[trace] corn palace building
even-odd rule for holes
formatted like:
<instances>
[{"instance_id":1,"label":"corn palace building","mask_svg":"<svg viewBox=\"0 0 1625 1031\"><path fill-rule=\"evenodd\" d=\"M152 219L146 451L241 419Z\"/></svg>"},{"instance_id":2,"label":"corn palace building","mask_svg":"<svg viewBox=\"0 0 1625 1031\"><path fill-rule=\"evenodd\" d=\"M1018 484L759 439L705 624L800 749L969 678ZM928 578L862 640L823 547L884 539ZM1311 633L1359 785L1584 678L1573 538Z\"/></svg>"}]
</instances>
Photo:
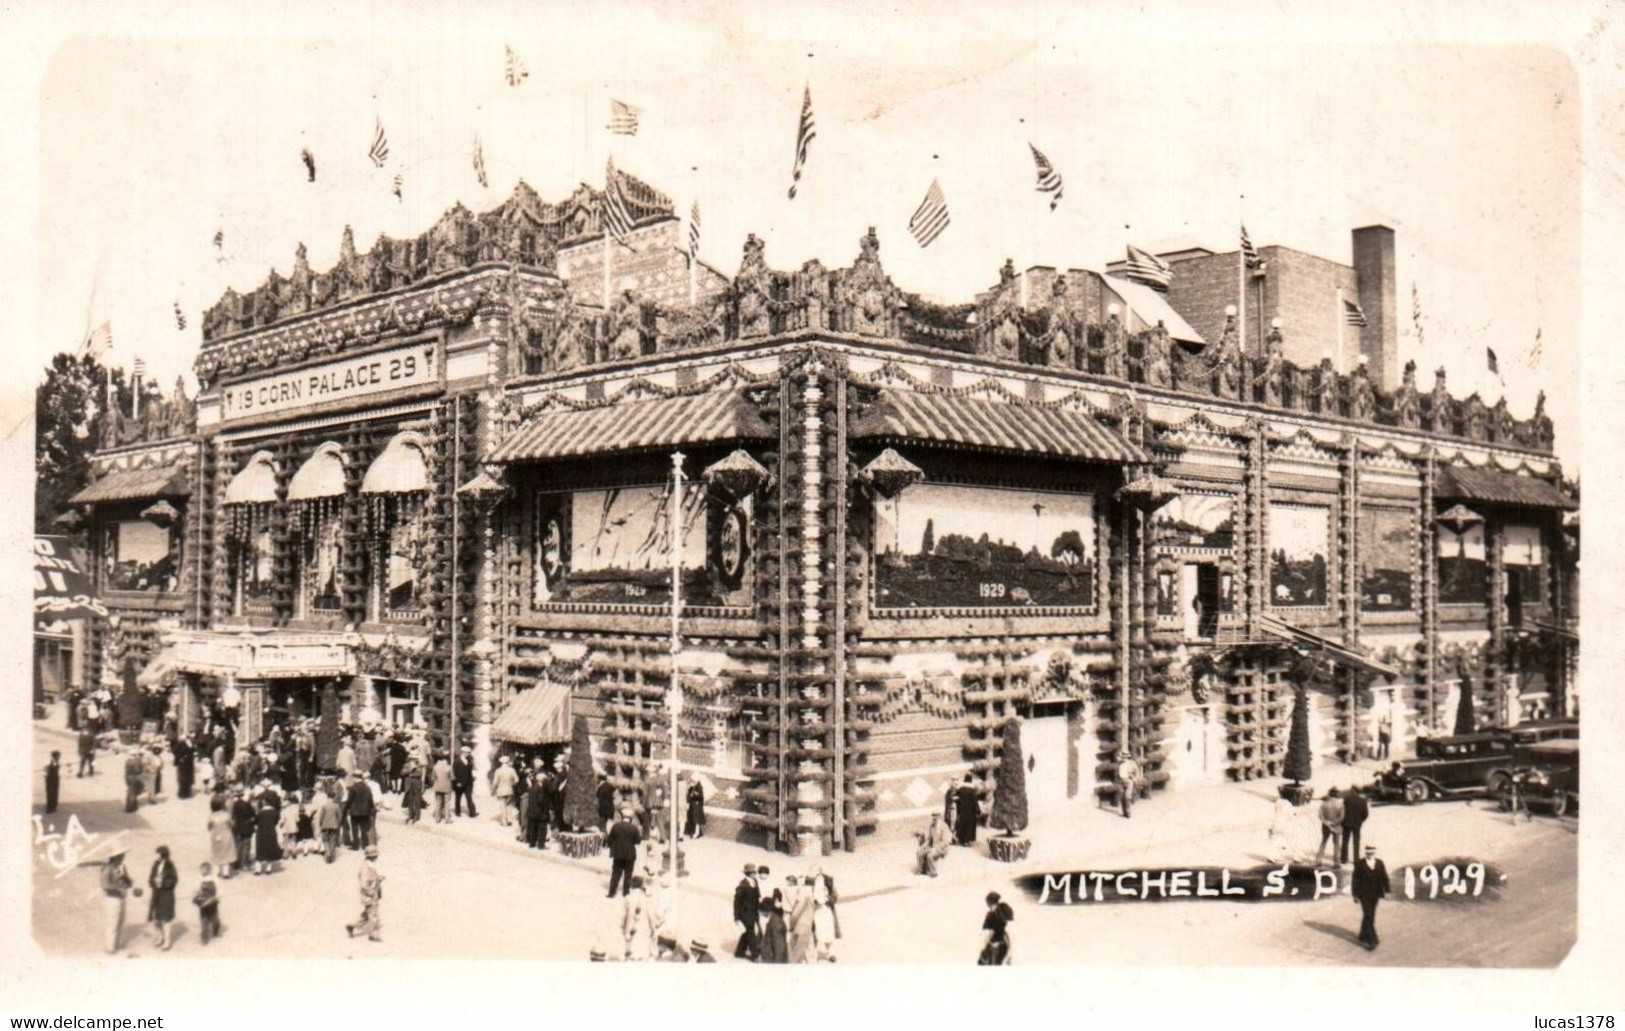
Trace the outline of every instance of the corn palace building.
<instances>
[{"instance_id":1,"label":"corn palace building","mask_svg":"<svg viewBox=\"0 0 1625 1031\"><path fill-rule=\"evenodd\" d=\"M89 636L91 679L146 692L189 728L209 706L233 706L245 740L289 715L425 726L440 746L471 743L483 765L501 748L555 748L585 715L606 775L633 786L659 768L676 717L682 766L705 785L714 827L768 847L815 854L913 828L967 772L989 792L1005 729L1020 720L1036 817L1107 794L1118 751L1137 756L1154 791L1280 776L1296 678L1308 677L1313 747L1324 761L1364 754L1385 722L1399 751L1419 733L1450 732L1466 691L1480 725L1576 712L1573 546L1549 418L1450 394L1442 370L1427 393L1396 365L1392 230L1356 229L1353 266L1270 246L1237 314L1237 254L1174 252L1166 291L1108 271L1004 268L988 291L963 304L931 303L890 281L872 228L845 268L774 269L752 236L732 277L687 259L669 198L619 172L636 228L607 249L593 187L551 204L525 186L483 215L455 206L425 235L358 248L347 229L335 266L315 272L304 257L245 296L230 291L204 316L196 401L177 395L111 431L83 494L98 586L114 614ZM678 672L686 705L672 717L672 553L681 553Z\"/></svg>"}]
</instances>

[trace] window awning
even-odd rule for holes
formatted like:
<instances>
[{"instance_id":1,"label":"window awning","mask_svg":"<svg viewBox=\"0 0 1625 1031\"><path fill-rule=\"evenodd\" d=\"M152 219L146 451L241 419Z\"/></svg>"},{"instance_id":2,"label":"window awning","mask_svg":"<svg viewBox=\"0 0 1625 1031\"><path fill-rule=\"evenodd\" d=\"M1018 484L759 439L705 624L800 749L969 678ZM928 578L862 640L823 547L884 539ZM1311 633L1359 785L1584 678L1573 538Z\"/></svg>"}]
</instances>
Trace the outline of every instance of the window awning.
<instances>
[{"instance_id":1,"label":"window awning","mask_svg":"<svg viewBox=\"0 0 1625 1031\"><path fill-rule=\"evenodd\" d=\"M571 733L570 706L570 691L568 687L550 683L541 683L516 695L493 724L490 733L492 739L528 746L569 742Z\"/></svg>"},{"instance_id":2,"label":"window awning","mask_svg":"<svg viewBox=\"0 0 1625 1031\"><path fill-rule=\"evenodd\" d=\"M494 449L488 461L508 463L561 458L600 453L635 451L701 442L706 443L769 439L773 434L748 398L741 391L715 391L700 394L636 401L582 409L559 408L536 415Z\"/></svg>"},{"instance_id":3,"label":"window awning","mask_svg":"<svg viewBox=\"0 0 1625 1031\"><path fill-rule=\"evenodd\" d=\"M187 497L190 493L185 467L178 465L166 465L136 469L113 470L77 493L70 500L70 504L88 504L167 497Z\"/></svg>"},{"instance_id":4,"label":"window awning","mask_svg":"<svg viewBox=\"0 0 1625 1031\"><path fill-rule=\"evenodd\" d=\"M1266 615L1260 615L1258 626L1268 634L1302 647L1323 653L1334 662L1361 671L1393 678L1400 677L1401 670L1370 658L1326 636Z\"/></svg>"},{"instance_id":5,"label":"window awning","mask_svg":"<svg viewBox=\"0 0 1625 1031\"><path fill-rule=\"evenodd\" d=\"M1530 507L1576 510L1579 506L1575 500L1547 481L1494 469L1442 465L1439 469L1435 494L1439 500L1463 500Z\"/></svg>"},{"instance_id":6,"label":"window awning","mask_svg":"<svg viewBox=\"0 0 1625 1031\"><path fill-rule=\"evenodd\" d=\"M428 483L422 438L417 432L407 431L395 436L373 462L363 479L360 490L365 494L426 492Z\"/></svg>"},{"instance_id":7,"label":"window awning","mask_svg":"<svg viewBox=\"0 0 1625 1031\"><path fill-rule=\"evenodd\" d=\"M1102 276L1107 287L1118 294L1132 314L1150 328L1161 322L1172 339L1202 347L1206 342L1170 304L1163 294L1146 285L1115 276Z\"/></svg>"},{"instance_id":8,"label":"window awning","mask_svg":"<svg viewBox=\"0 0 1625 1031\"><path fill-rule=\"evenodd\" d=\"M345 493L346 485L342 452L337 444L329 442L321 445L294 475L290 483L287 496L289 501L308 500L338 496Z\"/></svg>"},{"instance_id":9,"label":"window awning","mask_svg":"<svg viewBox=\"0 0 1625 1031\"><path fill-rule=\"evenodd\" d=\"M273 455L268 451L259 451L252 456L247 463L229 482L224 495L222 504L267 504L276 502L276 475Z\"/></svg>"},{"instance_id":10,"label":"window awning","mask_svg":"<svg viewBox=\"0 0 1625 1031\"><path fill-rule=\"evenodd\" d=\"M854 439L934 441L1023 453L1052 455L1071 459L1119 464L1151 462L1148 454L1088 414L1074 409L1008 403L942 393L886 390L876 406L852 423L850 434Z\"/></svg>"}]
</instances>

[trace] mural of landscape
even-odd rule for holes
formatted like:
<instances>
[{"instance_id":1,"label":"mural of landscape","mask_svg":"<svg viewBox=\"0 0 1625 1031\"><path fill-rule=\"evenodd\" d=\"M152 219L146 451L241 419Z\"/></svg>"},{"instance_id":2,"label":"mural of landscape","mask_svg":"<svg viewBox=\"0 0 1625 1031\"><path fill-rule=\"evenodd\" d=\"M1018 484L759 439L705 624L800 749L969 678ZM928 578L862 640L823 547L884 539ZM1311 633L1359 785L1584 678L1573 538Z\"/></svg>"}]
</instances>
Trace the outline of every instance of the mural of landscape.
<instances>
[{"instance_id":1,"label":"mural of landscape","mask_svg":"<svg viewBox=\"0 0 1625 1031\"><path fill-rule=\"evenodd\" d=\"M1483 604L1486 599L1486 554L1483 524L1473 525L1459 533L1445 525L1439 524L1437 537L1439 580L1439 598L1442 603L1465 604Z\"/></svg>"},{"instance_id":2,"label":"mural of landscape","mask_svg":"<svg viewBox=\"0 0 1625 1031\"><path fill-rule=\"evenodd\" d=\"M1181 494L1155 513L1156 542L1159 546L1176 548L1231 549L1234 541L1234 498L1228 495Z\"/></svg>"},{"instance_id":3,"label":"mural of landscape","mask_svg":"<svg viewBox=\"0 0 1625 1031\"><path fill-rule=\"evenodd\" d=\"M1361 606L1366 611L1409 611L1413 608L1412 571L1416 563L1414 517L1410 512L1391 508L1370 508L1361 511L1359 523L1359 557L1361 572Z\"/></svg>"},{"instance_id":4,"label":"mural of landscape","mask_svg":"<svg viewBox=\"0 0 1625 1031\"><path fill-rule=\"evenodd\" d=\"M176 569L170 546L171 532L144 520L122 521L109 528L107 545L103 550L106 560L106 581L110 589L125 591L172 591L176 589Z\"/></svg>"},{"instance_id":5,"label":"mural of landscape","mask_svg":"<svg viewBox=\"0 0 1625 1031\"><path fill-rule=\"evenodd\" d=\"M921 483L876 506L876 605L883 608L1091 606L1095 603L1096 551L1093 495Z\"/></svg>"},{"instance_id":6,"label":"mural of landscape","mask_svg":"<svg viewBox=\"0 0 1625 1031\"><path fill-rule=\"evenodd\" d=\"M1509 580L1517 580L1518 595L1523 604L1539 604L1543 602L1542 579L1542 568L1544 559L1540 528L1529 525L1510 524L1504 527L1503 558Z\"/></svg>"},{"instance_id":7,"label":"mural of landscape","mask_svg":"<svg viewBox=\"0 0 1625 1031\"><path fill-rule=\"evenodd\" d=\"M1329 537L1329 509L1325 507L1272 504L1269 511L1271 603L1276 607L1327 605Z\"/></svg>"}]
</instances>

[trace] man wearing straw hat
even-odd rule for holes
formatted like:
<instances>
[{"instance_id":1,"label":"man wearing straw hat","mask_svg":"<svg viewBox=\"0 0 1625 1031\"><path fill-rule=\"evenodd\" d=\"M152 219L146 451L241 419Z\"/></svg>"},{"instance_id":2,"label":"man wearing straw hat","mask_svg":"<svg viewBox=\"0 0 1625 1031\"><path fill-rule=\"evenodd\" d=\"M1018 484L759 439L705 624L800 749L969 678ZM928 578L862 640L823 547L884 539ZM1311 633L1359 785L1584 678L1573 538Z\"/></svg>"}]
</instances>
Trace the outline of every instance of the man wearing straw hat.
<instances>
[{"instance_id":1,"label":"man wearing straw hat","mask_svg":"<svg viewBox=\"0 0 1625 1031\"><path fill-rule=\"evenodd\" d=\"M124 865L124 858L128 851L127 840L121 835L110 844L108 854L100 876L100 886L103 897L104 929L104 948L110 954L117 954L124 920L126 895L132 891L139 898L141 890L133 887L133 882Z\"/></svg>"}]
</instances>

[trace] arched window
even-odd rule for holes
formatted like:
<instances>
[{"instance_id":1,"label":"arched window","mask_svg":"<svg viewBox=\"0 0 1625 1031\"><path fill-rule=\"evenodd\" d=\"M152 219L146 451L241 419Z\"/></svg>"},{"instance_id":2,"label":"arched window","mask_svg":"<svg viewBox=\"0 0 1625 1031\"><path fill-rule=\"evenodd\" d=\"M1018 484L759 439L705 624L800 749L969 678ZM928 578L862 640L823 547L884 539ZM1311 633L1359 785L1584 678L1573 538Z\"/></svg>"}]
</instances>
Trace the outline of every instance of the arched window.
<instances>
[{"instance_id":1,"label":"arched window","mask_svg":"<svg viewBox=\"0 0 1625 1031\"><path fill-rule=\"evenodd\" d=\"M327 442L320 445L293 476L289 486L290 524L299 544L297 550L299 588L294 615L301 617L317 612L336 611L342 606L341 573L342 548L341 544L342 514L346 483L344 453L337 443Z\"/></svg>"},{"instance_id":2,"label":"arched window","mask_svg":"<svg viewBox=\"0 0 1625 1031\"><path fill-rule=\"evenodd\" d=\"M375 619L414 617L420 612L419 583L424 560L424 501L429 487L425 443L419 432L405 431L392 438L366 472L361 486L370 541L369 556L369 617Z\"/></svg>"}]
</instances>

